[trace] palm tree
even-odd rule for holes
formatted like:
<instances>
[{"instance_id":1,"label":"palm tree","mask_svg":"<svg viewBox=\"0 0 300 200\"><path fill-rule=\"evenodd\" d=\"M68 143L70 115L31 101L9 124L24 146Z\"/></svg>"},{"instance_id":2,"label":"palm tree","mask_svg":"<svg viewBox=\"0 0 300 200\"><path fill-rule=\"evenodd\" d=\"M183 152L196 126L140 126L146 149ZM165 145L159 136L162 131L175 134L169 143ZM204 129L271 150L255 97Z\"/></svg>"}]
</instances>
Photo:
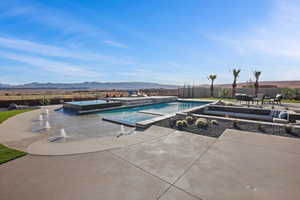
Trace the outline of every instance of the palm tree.
<instances>
[{"instance_id":1,"label":"palm tree","mask_svg":"<svg viewBox=\"0 0 300 200\"><path fill-rule=\"evenodd\" d=\"M235 97L237 84L237 80L239 76L239 74L241 71L241 69L233 69L232 71L234 79L232 86L232 97Z\"/></svg>"},{"instance_id":2,"label":"palm tree","mask_svg":"<svg viewBox=\"0 0 300 200\"><path fill-rule=\"evenodd\" d=\"M259 78L261 74L261 71L255 71L253 72L256 80L254 85L255 89L255 95L256 97L258 93L259 83Z\"/></svg>"},{"instance_id":3,"label":"palm tree","mask_svg":"<svg viewBox=\"0 0 300 200\"><path fill-rule=\"evenodd\" d=\"M214 82L214 81L217 77L217 75L213 74L212 74L208 76L208 80L211 80L210 90L211 92L211 97L215 96L214 95L214 84L213 86Z\"/></svg>"}]
</instances>

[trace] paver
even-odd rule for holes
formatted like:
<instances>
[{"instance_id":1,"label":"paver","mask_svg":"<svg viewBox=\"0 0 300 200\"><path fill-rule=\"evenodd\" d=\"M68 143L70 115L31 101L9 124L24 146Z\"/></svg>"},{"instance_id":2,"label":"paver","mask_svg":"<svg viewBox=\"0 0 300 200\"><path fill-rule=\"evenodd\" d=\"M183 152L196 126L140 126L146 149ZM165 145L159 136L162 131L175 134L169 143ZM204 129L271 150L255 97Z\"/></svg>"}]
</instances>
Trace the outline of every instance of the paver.
<instances>
[{"instance_id":1,"label":"paver","mask_svg":"<svg viewBox=\"0 0 300 200\"><path fill-rule=\"evenodd\" d=\"M199 200L201 199L193 196L192 196L181 190L176 188L177 187L171 187L164 195L159 198L159 200Z\"/></svg>"},{"instance_id":2,"label":"paver","mask_svg":"<svg viewBox=\"0 0 300 200\"><path fill-rule=\"evenodd\" d=\"M75 155L53 156L35 156L31 155L0 165L0 200L9 200L62 199L66 200L87 199L133 199L186 200L204 199L202 200L235 199L262 199L283 199L296 200L300 199L300 178L299 174L300 164L300 139L295 139L234 130L228 130L218 139L193 134L160 127L153 126L144 133L120 137L119 143L114 140L94 140L92 144L87 140L77 141L68 147L68 142L55 145L51 147L51 151L59 146L53 154L60 153L63 149L67 155L72 149L79 153L86 152L85 145L90 147L95 151L99 150L99 145L105 147L102 152L87 153ZM7 131L0 137L0 141L6 141L14 146L14 137L25 142L24 146L32 141L32 133L25 127L38 117L38 112L33 111L9 120L0 126L0 130L13 130L10 136ZM44 145L41 139L39 148L44 151L51 146ZM20 122L18 127L12 127L12 121ZM107 151L112 148L119 148Z\"/></svg>"},{"instance_id":3,"label":"paver","mask_svg":"<svg viewBox=\"0 0 300 200\"><path fill-rule=\"evenodd\" d=\"M177 132L164 137L160 138L151 142L142 143L140 144L112 151L114 153L126 160L127 160L149 172L171 183L175 181L190 165L200 154L205 152L207 149L215 140L214 138L192 134L185 132Z\"/></svg>"},{"instance_id":4,"label":"paver","mask_svg":"<svg viewBox=\"0 0 300 200\"><path fill-rule=\"evenodd\" d=\"M274 149L267 146L260 146L253 144L249 144L238 142L231 140L223 140L221 139L200 159L195 163L192 167L175 185L190 193L205 199L299 199L300 195L300 177L298 173L300 165L300 156L296 153L290 153ZM260 134L254 134L253 137L258 136Z\"/></svg>"},{"instance_id":5,"label":"paver","mask_svg":"<svg viewBox=\"0 0 300 200\"><path fill-rule=\"evenodd\" d=\"M62 199L66 200L99 199L112 200L119 199L138 200L143 199L152 200L158 198L169 185L161 180L146 173L139 169L134 167L126 162L116 158L112 154L107 152L95 153L66 156L27 156L0 166L0 194L1 200L28 200L41 199L45 200Z\"/></svg>"}]
</instances>

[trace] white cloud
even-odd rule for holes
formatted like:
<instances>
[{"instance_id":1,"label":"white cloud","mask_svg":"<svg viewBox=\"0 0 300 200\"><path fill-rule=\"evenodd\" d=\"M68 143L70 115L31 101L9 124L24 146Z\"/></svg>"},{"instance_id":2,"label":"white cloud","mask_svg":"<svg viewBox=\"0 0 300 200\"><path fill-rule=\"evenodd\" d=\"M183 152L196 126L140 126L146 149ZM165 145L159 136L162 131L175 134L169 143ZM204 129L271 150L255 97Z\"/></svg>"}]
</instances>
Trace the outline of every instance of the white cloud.
<instances>
[{"instance_id":1,"label":"white cloud","mask_svg":"<svg viewBox=\"0 0 300 200\"><path fill-rule=\"evenodd\" d=\"M103 74L92 70L89 70L82 66L75 65L70 63L54 61L52 60L39 57L9 53L0 51L0 57L11 60L37 67L46 71L53 72L57 74L64 75L74 76L87 77L99 77L103 76Z\"/></svg>"},{"instance_id":2,"label":"white cloud","mask_svg":"<svg viewBox=\"0 0 300 200\"><path fill-rule=\"evenodd\" d=\"M107 45L120 48L128 48L128 46L124 45L124 44L109 40L105 40L104 43Z\"/></svg>"},{"instance_id":3,"label":"white cloud","mask_svg":"<svg viewBox=\"0 0 300 200\"><path fill-rule=\"evenodd\" d=\"M42 44L26 40L22 40L14 38L4 37L0 37L0 47L2 47L16 50L23 51L27 53L33 53L45 56L65 58L80 59L78 60L90 61L103 62L113 64L121 64L125 65L136 64L135 62L122 58L118 58L111 56L89 53L82 50L79 51L77 50L49 45Z\"/></svg>"}]
</instances>

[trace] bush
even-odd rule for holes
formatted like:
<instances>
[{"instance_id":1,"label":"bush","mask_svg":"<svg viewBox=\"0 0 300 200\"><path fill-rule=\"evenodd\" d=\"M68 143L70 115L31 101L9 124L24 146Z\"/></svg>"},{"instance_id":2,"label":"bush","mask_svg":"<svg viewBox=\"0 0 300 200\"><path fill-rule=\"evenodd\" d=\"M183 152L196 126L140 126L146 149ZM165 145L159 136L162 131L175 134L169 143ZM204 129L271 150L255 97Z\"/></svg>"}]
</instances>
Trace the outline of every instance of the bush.
<instances>
[{"instance_id":1,"label":"bush","mask_svg":"<svg viewBox=\"0 0 300 200\"><path fill-rule=\"evenodd\" d=\"M227 88L222 88L220 94L221 97L226 98L233 96L231 94L231 90Z\"/></svg>"},{"instance_id":2,"label":"bush","mask_svg":"<svg viewBox=\"0 0 300 200\"><path fill-rule=\"evenodd\" d=\"M290 100L294 100L297 96L297 90L293 88L284 88L280 91L282 91L284 97Z\"/></svg>"},{"instance_id":3,"label":"bush","mask_svg":"<svg viewBox=\"0 0 300 200\"><path fill-rule=\"evenodd\" d=\"M183 126L183 127L187 127L188 123L187 120L182 120Z\"/></svg>"},{"instance_id":4,"label":"bush","mask_svg":"<svg viewBox=\"0 0 300 200\"><path fill-rule=\"evenodd\" d=\"M199 128L207 128L208 126L208 124L207 119L203 118L200 118L196 120L195 125Z\"/></svg>"},{"instance_id":5,"label":"bush","mask_svg":"<svg viewBox=\"0 0 300 200\"><path fill-rule=\"evenodd\" d=\"M43 105L49 105L51 103L50 99L46 98L44 98L40 100L40 104Z\"/></svg>"},{"instance_id":6,"label":"bush","mask_svg":"<svg viewBox=\"0 0 300 200\"><path fill-rule=\"evenodd\" d=\"M178 120L176 123L176 127L180 130L184 129L183 128L183 121L182 120Z\"/></svg>"},{"instance_id":7,"label":"bush","mask_svg":"<svg viewBox=\"0 0 300 200\"><path fill-rule=\"evenodd\" d=\"M192 125L194 121L193 117L189 116L188 115L185 119L189 125Z\"/></svg>"},{"instance_id":8,"label":"bush","mask_svg":"<svg viewBox=\"0 0 300 200\"><path fill-rule=\"evenodd\" d=\"M216 120L211 120L211 124L214 125L219 125L218 121Z\"/></svg>"}]
</instances>

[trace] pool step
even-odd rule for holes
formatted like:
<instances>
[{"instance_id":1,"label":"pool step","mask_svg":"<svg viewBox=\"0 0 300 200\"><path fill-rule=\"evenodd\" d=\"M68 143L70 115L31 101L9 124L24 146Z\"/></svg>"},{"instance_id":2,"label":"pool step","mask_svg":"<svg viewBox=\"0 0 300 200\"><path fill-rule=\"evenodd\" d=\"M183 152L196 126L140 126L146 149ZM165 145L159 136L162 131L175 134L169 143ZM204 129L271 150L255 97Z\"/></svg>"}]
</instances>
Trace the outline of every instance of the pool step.
<instances>
[{"instance_id":1,"label":"pool step","mask_svg":"<svg viewBox=\"0 0 300 200\"><path fill-rule=\"evenodd\" d=\"M136 124L134 123L132 123L128 121L117 119L105 117L103 118L102 119L102 120L110 122L124 125L132 127L136 127Z\"/></svg>"},{"instance_id":2,"label":"pool step","mask_svg":"<svg viewBox=\"0 0 300 200\"><path fill-rule=\"evenodd\" d=\"M149 114L159 116L161 116L165 115L165 114L157 112L149 111L140 111L137 113Z\"/></svg>"}]
</instances>

